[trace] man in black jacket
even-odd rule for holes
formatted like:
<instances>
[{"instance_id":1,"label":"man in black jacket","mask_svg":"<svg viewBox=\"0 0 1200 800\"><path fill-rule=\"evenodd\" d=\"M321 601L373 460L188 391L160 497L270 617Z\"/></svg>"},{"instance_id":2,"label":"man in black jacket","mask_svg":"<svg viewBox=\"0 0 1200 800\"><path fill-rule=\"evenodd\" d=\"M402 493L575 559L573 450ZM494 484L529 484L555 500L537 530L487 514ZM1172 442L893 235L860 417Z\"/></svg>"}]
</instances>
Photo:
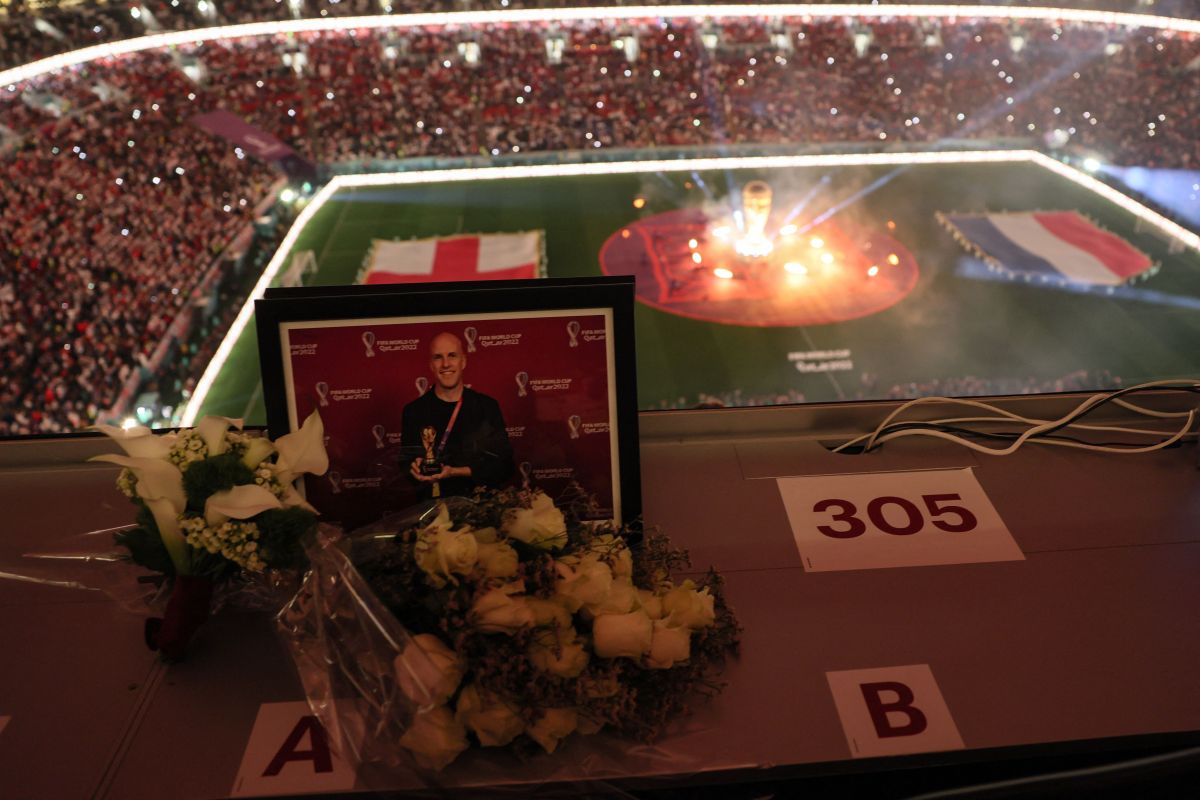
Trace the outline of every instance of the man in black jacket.
<instances>
[{"instance_id":1,"label":"man in black jacket","mask_svg":"<svg viewBox=\"0 0 1200 800\"><path fill-rule=\"evenodd\" d=\"M502 413L495 399L464 386L463 376L467 361L460 338L444 331L433 338L430 345L430 365L434 378L431 389L404 407L402 415L402 444L413 453L418 446L422 453L411 462L409 473L435 496L470 494L477 485L499 486L510 478L514 470L512 451Z\"/></svg>"}]
</instances>

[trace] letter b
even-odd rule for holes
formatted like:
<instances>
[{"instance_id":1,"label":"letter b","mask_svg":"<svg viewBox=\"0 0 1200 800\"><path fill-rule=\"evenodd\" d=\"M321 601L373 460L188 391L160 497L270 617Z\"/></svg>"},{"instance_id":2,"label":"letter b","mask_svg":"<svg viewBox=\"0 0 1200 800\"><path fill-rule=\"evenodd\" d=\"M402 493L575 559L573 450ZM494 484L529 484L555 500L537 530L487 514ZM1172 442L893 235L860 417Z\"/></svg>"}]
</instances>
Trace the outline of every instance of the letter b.
<instances>
[{"instance_id":1,"label":"letter b","mask_svg":"<svg viewBox=\"0 0 1200 800\"><path fill-rule=\"evenodd\" d=\"M913 705L914 695L908 685L894 681L886 681L859 684L876 732L880 739L886 738L917 735L925 731L928 724L926 716L920 709ZM888 713L903 715L908 721L901 725L893 725ZM896 699L889 702L884 700L882 695L886 692L896 694Z\"/></svg>"}]
</instances>

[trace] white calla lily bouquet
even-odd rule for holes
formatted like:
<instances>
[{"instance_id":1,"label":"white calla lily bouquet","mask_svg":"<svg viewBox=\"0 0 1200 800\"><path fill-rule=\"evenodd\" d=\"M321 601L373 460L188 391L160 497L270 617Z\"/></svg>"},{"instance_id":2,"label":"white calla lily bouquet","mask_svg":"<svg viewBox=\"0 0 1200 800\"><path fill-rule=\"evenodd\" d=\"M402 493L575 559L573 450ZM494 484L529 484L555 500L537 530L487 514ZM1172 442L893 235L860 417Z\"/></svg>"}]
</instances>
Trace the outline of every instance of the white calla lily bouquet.
<instances>
[{"instance_id":1,"label":"white calla lily bouquet","mask_svg":"<svg viewBox=\"0 0 1200 800\"><path fill-rule=\"evenodd\" d=\"M360 761L396 762L405 751L422 768L441 770L472 746L554 752L563 738L606 730L644 740L656 739L698 694L715 694L725 657L736 651L740 629L724 598L721 577L713 570L695 580L676 581L672 574L688 567L688 557L659 532L589 523L585 497L559 508L545 493L511 489L479 492L474 499L454 498L361 529L310 552L312 568L296 599L278 615L281 630L292 651L312 707L329 731L368 731L367 741L342 742Z\"/></svg>"},{"instance_id":2,"label":"white calla lily bouquet","mask_svg":"<svg viewBox=\"0 0 1200 800\"><path fill-rule=\"evenodd\" d=\"M147 643L171 660L182 657L188 639L207 616L214 587L236 577L273 570L299 570L306 565L305 549L317 526L317 512L300 495L293 484L304 473L322 474L328 467L322 421L314 411L299 430L273 441L241 433L242 421L214 416L203 418L195 428L157 436L146 428L96 427L118 443L125 454L105 454L90 459L122 466L116 485L138 507L136 523L116 534L116 543L128 551L129 560L170 580L172 592L164 619L147 623Z\"/></svg>"}]
</instances>

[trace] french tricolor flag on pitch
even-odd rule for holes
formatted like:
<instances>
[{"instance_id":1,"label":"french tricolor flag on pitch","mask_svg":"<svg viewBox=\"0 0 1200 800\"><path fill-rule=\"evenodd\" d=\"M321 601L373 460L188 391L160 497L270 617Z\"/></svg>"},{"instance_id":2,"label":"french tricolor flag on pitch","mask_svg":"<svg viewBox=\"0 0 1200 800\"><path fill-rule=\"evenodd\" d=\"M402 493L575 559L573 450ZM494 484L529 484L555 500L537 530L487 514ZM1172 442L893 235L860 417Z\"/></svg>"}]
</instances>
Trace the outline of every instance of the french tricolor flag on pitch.
<instances>
[{"instance_id":1,"label":"french tricolor flag on pitch","mask_svg":"<svg viewBox=\"0 0 1200 800\"><path fill-rule=\"evenodd\" d=\"M541 231L493 234L477 234L403 241L374 240L367 259L367 266L361 282L368 284L403 283L534 278L541 275L542 253Z\"/></svg>"},{"instance_id":2,"label":"french tricolor flag on pitch","mask_svg":"<svg viewBox=\"0 0 1200 800\"><path fill-rule=\"evenodd\" d=\"M1153 264L1149 257L1115 234L1101 229L1076 212L1035 212L1031 213L1002 213L979 215L943 215L944 222L964 240L963 244L979 252L990 262L1012 273L1063 279L1082 284L1119 285L1151 268Z\"/></svg>"}]
</instances>

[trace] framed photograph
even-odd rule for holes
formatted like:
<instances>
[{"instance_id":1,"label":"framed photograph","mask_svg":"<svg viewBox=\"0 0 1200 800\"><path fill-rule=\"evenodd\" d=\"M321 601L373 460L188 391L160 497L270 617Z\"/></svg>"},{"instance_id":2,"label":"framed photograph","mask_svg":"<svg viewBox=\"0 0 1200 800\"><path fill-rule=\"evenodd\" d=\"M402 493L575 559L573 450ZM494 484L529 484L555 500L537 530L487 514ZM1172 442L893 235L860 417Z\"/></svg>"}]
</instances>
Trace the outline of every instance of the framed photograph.
<instances>
[{"instance_id":1,"label":"framed photograph","mask_svg":"<svg viewBox=\"0 0 1200 800\"><path fill-rule=\"evenodd\" d=\"M633 331L633 283L631 278L588 279L275 289L255 305L268 425L272 438L297 429L314 409L321 413L331 465L327 475L306 479L306 495L328 520L355 527L433 496L471 493L476 486L529 486L557 498L576 483L596 501L596 519L626 522L640 515L640 486Z\"/></svg>"}]
</instances>

